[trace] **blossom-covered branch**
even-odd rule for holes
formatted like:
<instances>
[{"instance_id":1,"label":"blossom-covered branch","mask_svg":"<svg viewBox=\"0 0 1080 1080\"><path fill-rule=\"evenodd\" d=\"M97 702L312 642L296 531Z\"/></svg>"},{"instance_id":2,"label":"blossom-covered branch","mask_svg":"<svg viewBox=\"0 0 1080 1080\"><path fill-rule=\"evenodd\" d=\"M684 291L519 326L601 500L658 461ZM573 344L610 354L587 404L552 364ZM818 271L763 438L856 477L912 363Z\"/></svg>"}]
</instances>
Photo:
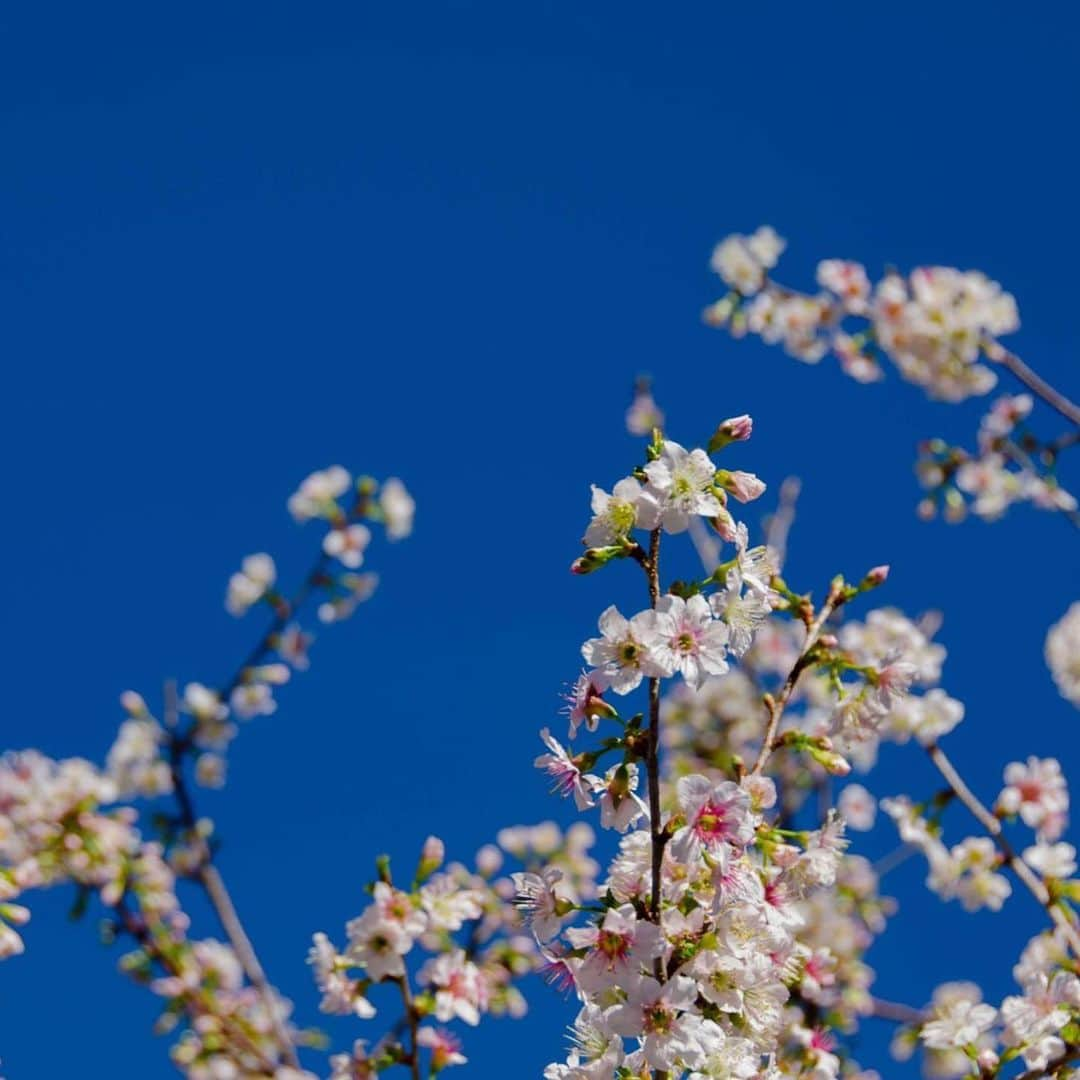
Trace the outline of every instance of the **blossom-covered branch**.
<instances>
[{"instance_id":1,"label":"blossom-covered branch","mask_svg":"<svg viewBox=\"0 0 1080 1080\"><path fill-rule=\"evenodd\" d=\"M816 363L832 352L844 372L861 383L884 378L884 361L889 361L905 379L922 387L931 398L955 403L990 392L998 382L996 368L1004 368L1030 392L1001 397L981 421L976 454L935 439L922 443L918 475L928 492L918 509L927 518L941 510L948 521L959 521L969 509L988 521L998 517L1018 500L1061 513L1080 525L1076 499L1060 485L1057 468L1060 453L1075 442L1080 426L1080 407L999 342L1000 337L1019 328L1016 300L983 274L944 267L918 267L906 278L892 269L874 284L861 264L833 258L818 263L816 294L799 292L775 281L771 275L786 245L773 229L762 226L751 235L730 235L715 248L711 265L730 291L704 311L707 324L728 328L736 338L751 332L805 363ZM1041 437L1026 422L1037 397L1070 425L1062 435Z\"/></svg>"}]
</instances>

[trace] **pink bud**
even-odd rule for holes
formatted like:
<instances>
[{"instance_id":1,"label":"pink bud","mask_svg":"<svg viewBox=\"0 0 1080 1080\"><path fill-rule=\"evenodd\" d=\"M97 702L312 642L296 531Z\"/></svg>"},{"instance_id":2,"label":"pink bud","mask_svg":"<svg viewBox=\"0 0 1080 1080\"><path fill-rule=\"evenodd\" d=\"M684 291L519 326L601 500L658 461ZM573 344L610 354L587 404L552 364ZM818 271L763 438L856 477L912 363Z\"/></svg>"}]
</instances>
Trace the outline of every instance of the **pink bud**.
<instances>
[{"instance_id":1,"label":"pink bud","mask_svg":"<svg viewBox=\"0 0 1080 1080\"><path fill-rule=\"evenodd\" d=\"M752 419L747 413L742 415L727 419L720 425L732 441L745 441L751 437L753 425Z\"/></svg>"},{"instance_id":2,"label":"pink bud","mask_svg":"<svg viewBox=\"0 0 1080 1080\"><path fill-rule=\"evenodd\" d=\"M476 866L480 874L486 877L490 877L499 871L503 862L502 852L495 846L488 843L479 849L476 856Z\"/></svg>"},{"instance_id":3,"label":"pink bud","mask_svg":"<svg viewBox=\"0 0 1080 1080\"><path fill-rule=\"evenodd\" d=\"M120 702L122 707L131 717L138 717L147 715L148 711L146 704L141 695L134 691L129 690L121 693Z\"/></svg>"},{"instance_id":4,"label":"pink bud","mask_svg":"<svg viewBox=\"0 0 1080 1080\"><path fill-rule=\"evenodd\" d=\"M724 478L723 487L741 503L746 503L754 500L761 496L766 490L766 484L758 478L755 474L739 470L728 472Z\"/></svg>"},{"instance_id":5,"label":"pink bud","mask_svg":"<svg viewBox=\"0 0 1080 1080\"><path fill-rule=\"evenodd\" d=\"M890 570L890 565L884 564L873 568L866 574L866 579L869 584L875 586L883 584L887 578Z\"/></svg>"},{"instance_id":6,"label":"pink bud","mask_svg":"<svg viewBox=\"0 0 1080 1080\"><path fill-rule=\"evenodd\" d=\"M427 838L424 843L421 854L421 859L424 864L433 864L436 868L442 865L445 857L445 847L443 841L437 837L432 835Z\"/></svg>"}]
</instances>

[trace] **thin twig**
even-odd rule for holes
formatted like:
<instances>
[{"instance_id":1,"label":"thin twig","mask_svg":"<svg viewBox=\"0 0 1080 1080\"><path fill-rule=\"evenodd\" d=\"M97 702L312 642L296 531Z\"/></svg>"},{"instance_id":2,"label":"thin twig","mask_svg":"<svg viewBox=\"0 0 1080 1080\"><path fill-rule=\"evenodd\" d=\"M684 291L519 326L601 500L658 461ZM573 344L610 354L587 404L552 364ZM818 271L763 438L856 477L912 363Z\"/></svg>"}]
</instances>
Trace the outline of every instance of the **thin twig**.
<instances>
[{"instance_id":1,"label":"thin twig","mask_svg":"<svg viewBox=\"0 0 1080 1080\"><path fill-rule=\"evenodd\" d=\"M820 610L809 626L803 648L776 698L766 695L765 703L769 715L762 744L750 775L760 775L774 749L780 720L802 673L809 665L812 651L820 636L826 621L844 601L843 588L838 582L830 586L829 592Z\"/></svg>"},{"instance_id":2,"label":"thin twig","mask_svg":"<svg viewBox=\"0 0 1080 1080\"><path fill-rule=\"evenodd\" d=\"M765 533L765 544L773 552L777 573L781 572L786 559L788 539L795 520L797 500L801 492L801 482L798 477L789 476L781 483L777 508L766 518Z\"/></svg>"},{"instance_id":3,"label":"thin twig","mask_svg":"<svg viewBox=\"0 0 1080 1080\"><path fill-rule=\"evenodd\" d=\"M300 1067L296 1051L287 1027L281 1016L277 996L259 960L250 938L244 928L222 877L212 862L213 852L204 841L195 878L203 887L248 979L263 1001L286 1062L293 1067ZM291 599L279 599L275 604L275 616L268 628L218 693L219 701L227 703L234 690L241 685L249 669L256 666L272 652L281 633L314 592L325 582L330 559L321 551ZM184 760L193 747L198 725L196 721L184 734L177 733L175 688L166 695L166 728L172 733L169 745L169 763L180 822L188 832L195 833L198 819L193 799L184 775ZM351 521L362 515L368 498L359 492L345 519Z\"/></svg>"},{"instance_id":4,"label":"thin twig","mask_svg":"<svg viewBox=\"0 0 1080 1080\"><path fill-rule=\"evenodd\" d=\"M690 517L688 527L688 533L706 574L711 574L718 564L722 543L712 534L708 530L699 517L695 515Z\"/></svg>"},{"instance_id":5,"label":"thin twig","mask_svg":"<svg viewBox=\"0 0 1080 1080\"><path fill-rule=\"evenodd\" d=\"M871 1001L871 1016L907 1025L920 1025L927 1019L922 1011L911 1006L874 997Z\"/></svg>"},{"instance_id":6,"label":"thin twig","mask_svg":"<svg viewBox=\"0 0 1080 1080\"><path fill-rule=\"evenodd\" d=\"M875 875L879 880L891 871L917 854L919 849L913 844L902 843L892 851L883 856L871 865Z\"/></svg>"},{"instance_id":7,"label":"thin twig","mask_svg":"<svg viewBox=\"0 0 1080 1080\"><path fill-rule=\"evenodd\" d=\"M142 948L151 959L157 961L166 972L179 980L183 986L185 973L158 944L145 920L130 910L123 896L112 906L122 927ZM263 1075L273 1077L277 1072L277 1067L231 1019L204 1005L199 999L194 989L184 989L183 996L189 1009L194 1013L214 1017L224 1030L257 1060Z\"/></svg>"},{"instance_id":8,"label":"thin twig","mask_svg":"<svg viewBox=\"0 0 1080 1080\"><path fill-rule=\"evenodd\" d=\"M984 352L990 360L1003 366L1045 402L1076 426L1080 427L1080 407L1046 381L1015 354L995 341L989 339L984 345Z\"/></svg>"},{"instance_id":9,"label":"thin twig","mask_svg":"<svg viewBox=\"0 0 1080 1080\"><path fill-rule=\"evenodd\" d=\"M1043 880L1016 854L1004 833L1001 821L974 794L960 776L957 770L937 743L925 747L928 755L955 795L968 809L990 835L996 844L1005 862L1046 911L1055 925L1061 932L1075 955L1080 959L1080 932L1062 908L1055 902Z\"/></svg>"}]
</instances>

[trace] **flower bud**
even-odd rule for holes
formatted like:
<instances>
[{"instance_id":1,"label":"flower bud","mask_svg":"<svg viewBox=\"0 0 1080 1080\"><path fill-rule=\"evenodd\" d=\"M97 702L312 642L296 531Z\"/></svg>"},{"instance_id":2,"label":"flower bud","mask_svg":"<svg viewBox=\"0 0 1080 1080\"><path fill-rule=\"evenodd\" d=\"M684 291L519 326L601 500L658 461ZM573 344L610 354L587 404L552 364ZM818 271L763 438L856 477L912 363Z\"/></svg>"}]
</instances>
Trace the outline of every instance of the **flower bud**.
<instances>
[{"instance_id":1,"label":"flower bud","mask_svg":"<svg viewBox=\"0 0 1080 1080\"><path fill-rule=\"evenodd\" d=\"M479 873L485 877L490 877L497 873L501 867L503 862L502 852L495 845L486 844L477 851L476 858L476 866Z\"/></svg>"},{"instance_id":2,"label":"flower bud","mask_svg":"<svg viewBox=\"0 0 1080 1080\"><path fill-rule=\"evenodd\" d=\"M753 423L750 415L744 414L723 421L714 432L707 445L707 451L711 453L721 450L732 442L745 441L751 437Z\"/></svg>"},{"instance_id":3,"label":"flower bud","mask_svg":"<svg viewBox=\"0 0 1080 1080\"><path fill-rule=\"evenodd\" d=\"M886 563L875 567L868 571L858 586L858 592L864 592L876 588L883 584L886 580L889 574L890 568Z\"/></svg>"},{"instance_id":4,"label":"flower bud","mask_svg":"<svg viewBox=\"0 0 1080 1080\"><path fill-rule=\"evenodd\" d=\"M834 750L819 746L809 745L807 749L813 759L832 775L840 777L847 776L851 771L851 765L843 756Z\"/></svg>"},{"instance_id":5,"label":"flower bud","mask_svg":"<svg viewBox=\"0 0 1080 1080\"><path fill-rule=\"evenodd\" d=\"M577 575L585 575L600 569L613 559L625 557L629 552L631 546L619 545L589 548L576 560L571 564L571 572Z\"/></svg>"},{"instance_id":6,"label":"flower bud","mask_svg":"<svg viewBox=\"0 0 1080 1080\"><path fill-rule=\"evenodd\" d=\"M143 717L148 715L148 709L144 699L141 695L134 691L129 690L122 693L120 697L120 702L125 711L133 718Z\"/></svg>"},{"instance_id":7,"label":"flower bud","mask_svg":"<svg viewBox=\"0 0 1080 1080\"><path fill-rule=\"evenodd\" d=\"M443 842L438 837L431 835L424 841L416 874L416 880L421 883L442 866L445 856L445 848Z\"/></svg>"},{"instance_id":8,"label":"flower bud","mask_svg":"<svg viewBox=\"0 0 1080 1080\"><path fill-rule=\"evenodd\" d=\"M732 471L724 470L719 470L716 475L716 483L740 502L745 503L755 500L765 492L767 486L755 474L739 470Z\"/></svg>"}]
</instances>

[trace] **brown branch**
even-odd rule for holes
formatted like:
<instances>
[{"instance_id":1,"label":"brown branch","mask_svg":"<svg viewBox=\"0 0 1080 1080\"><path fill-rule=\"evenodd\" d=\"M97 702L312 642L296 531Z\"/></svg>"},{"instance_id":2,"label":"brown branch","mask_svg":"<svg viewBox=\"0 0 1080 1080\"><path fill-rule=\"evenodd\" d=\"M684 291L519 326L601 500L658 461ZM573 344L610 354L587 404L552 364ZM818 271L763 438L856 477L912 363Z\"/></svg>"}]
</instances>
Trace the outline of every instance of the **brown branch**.
<instances>
[{"instance_id":1,"label":"brown branch","mask_svg":"<svg viewBox=\"0 0 1080 1080\"><path fill-rule=\"evenodd\" d=\"M659 923L661 900L661 872L664 848L666 841L661 821L659 746L660 706L660 678L649 678L649 723L646 762L650 818L651 848L651 887L650 916L653 922ZM650 605L655 610L659 600L659 560L661 531L657 528L651 532L647 571ZM662 966L658 960L658 978L662 979Z\"/></svg>"},{"instance_id":2,"label":"brown branch","mask_svg":"<svg viewBox=\"0 0 1080 1080\"><path fill-rule=\"evenodd\" d=\"M984 827L994 841L1007 865L1046 911L1055 925L1062 933L1075 956L1080 957L1080 932L1066 913L1054 900L1044 881L1018 856L1005 836L1000 819L980 801L968 787L941 748L935 743L926 747L927 754L944 778L955 795Z\"/></svg>"},{"instance_id":3,"label":"brown branch","mask_svg":"<svg viewBox=\"0 0 1080 1080\"><path fill-rule=\"evenodd\" d=\"M410 1032L411 1044L409 1063L413 1080L420 1080L420 1071L418 1039L419 1019L413 1003L408 974L407 972L397 980L401 992L404 1009L404 1015L402 1019Z\"/></svg>"}]
</instances>

